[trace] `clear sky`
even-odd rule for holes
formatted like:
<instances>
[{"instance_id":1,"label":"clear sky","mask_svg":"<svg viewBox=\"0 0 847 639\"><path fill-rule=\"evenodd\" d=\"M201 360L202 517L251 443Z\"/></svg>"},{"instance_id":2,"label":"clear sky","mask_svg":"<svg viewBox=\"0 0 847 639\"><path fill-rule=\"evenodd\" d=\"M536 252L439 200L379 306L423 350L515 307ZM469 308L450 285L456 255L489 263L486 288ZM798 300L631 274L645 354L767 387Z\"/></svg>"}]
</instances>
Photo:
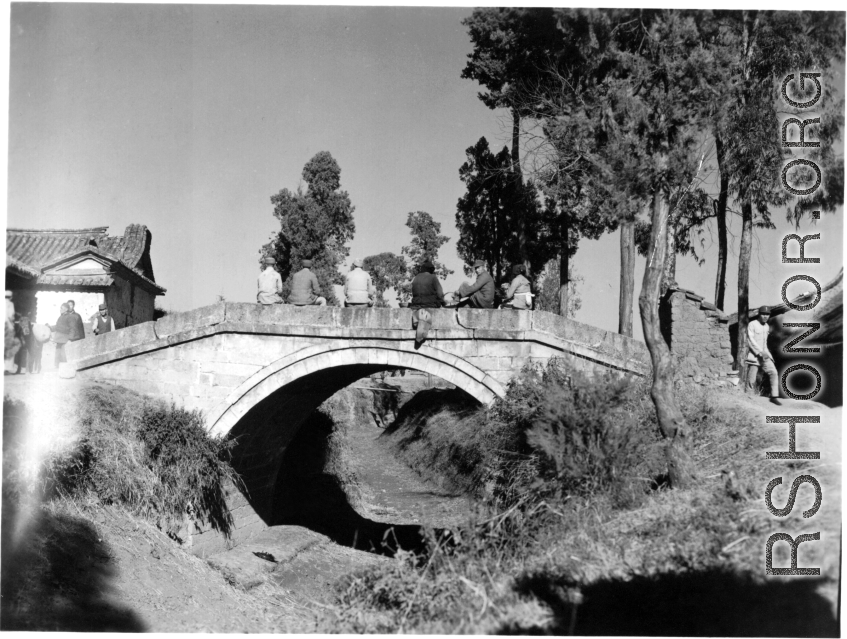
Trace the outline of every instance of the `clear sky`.
<instances>
[{"instance_id":1,"label":"clear sky","mask_svg":"<svg viewBox=\"0 0 847 639\"><path fill-rule=\"evenodd\" d=\"M11 6L9 102L8 227L71 228L109 225L111 234L122 234L128 223L145 223L153 234L152 258L157 281L169 290L158 305L177 312L211 303L221 294L229 301L254 302L258 251L277 227L269 197L281 189L298 187L302 167L317 151L328 150L342 167L341 182L356 207L351 259L385 251L398 251L410 239L404 222L409 211L423 210L432 214L452 241L443 248L441 258L454 271L444 290L453 290L464 278L456 251L455 206L464 189L458 175L466 150L484 134L495 149L507 142L502 113L489 110L477 99L478 84L459 78L472 45L461 22L472 10L464 8L80 4L15 4ZM582 276L580 321L616 330L619 276L618 237L616 233L594 242L582 241L574 266ZM799 271L779 264L781 241L787 227L778 213L778 231L758 232L751 275L751 304L778 303L783 279ZM806 252L825 259L804 269L824 284L842 267L842 211L818 224L824 241ZM678 283L711 299L714 293L715 247L707 232L704 267L680 258ZM729 264L728 311L734 311L736 259ZM639 258L635 286L639 290L644 260ZM732 220L735 256L740 224ZM836 83L844 87L843 66ZM636 336L642 334L636 314Z\"/></svg>"}]
</instances>

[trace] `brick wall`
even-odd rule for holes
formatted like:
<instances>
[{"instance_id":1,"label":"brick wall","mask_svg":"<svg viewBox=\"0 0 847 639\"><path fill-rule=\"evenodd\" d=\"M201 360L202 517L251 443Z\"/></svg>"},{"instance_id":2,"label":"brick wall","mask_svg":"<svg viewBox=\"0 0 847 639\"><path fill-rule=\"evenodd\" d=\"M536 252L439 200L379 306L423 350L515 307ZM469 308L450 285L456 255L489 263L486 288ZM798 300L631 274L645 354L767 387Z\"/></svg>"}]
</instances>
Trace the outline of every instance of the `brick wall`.
<instances>
[{"instance_id":1,"label":"brick wall","mask_svg":"<svg viewBox=\"0 0 847 639\"><path fill-rule=\"evenodd\" d=\"M676 360L676 375L678 380L704 386L729 386L734 377L732 369L733 362L728 324L730 318L702 297L685 289L671 288L661 303L662 331Z\"/></svg>"}]
</instances>

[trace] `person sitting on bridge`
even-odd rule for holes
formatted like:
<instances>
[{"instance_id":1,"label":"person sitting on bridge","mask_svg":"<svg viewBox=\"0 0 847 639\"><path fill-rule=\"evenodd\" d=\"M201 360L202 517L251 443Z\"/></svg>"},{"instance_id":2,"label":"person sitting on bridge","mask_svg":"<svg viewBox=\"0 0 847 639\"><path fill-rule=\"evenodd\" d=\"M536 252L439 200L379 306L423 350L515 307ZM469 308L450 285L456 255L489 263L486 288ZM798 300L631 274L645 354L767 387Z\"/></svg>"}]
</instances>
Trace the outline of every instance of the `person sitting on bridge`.
<instances>
[{"instance_id":1,"label":"person sitting on bridge","mask_svg":"<svg viewBox=\"0 0 847 639\"><path fill-rule=\"evenodd\" d=\"M532 306L532 297L530 281L525 277L526 269L523 264L515 264L512 268L513 278L504 295L504 302L501 308L509 308L521 310L531 310Z\"/></svg>"},{"instance_id":2,"label":"person sitting on bridge","mask_svg":"<svg viewBox=\"0 0 847 639\"><path fill-rule=\"evenodd\" d=\"M283 304L285 300L281 297L282 287L282 282L281 277L274 267L276 260L272 257L268 256L263 259L265 267L258 277L258 289L257 300L259 304L267 305L278 304Z\"/></svg>"},{"instance_id":3,"label":"person sitting on bridge","mask_svg":"<svg viewBox=\"0 0 847 639\"><path fill-rule=\"evenodd\" d=\"M425 260L421 265L418 273L411 282L412 296L410 307L412 311L412 325L416 330L415 347L418 348L424 342L431 327L432 321L431 314L425 309L432 309L442 307L444 294L440 283L435 273L434 264L429 260Z\"/></svg>"},{"instance_id":4,"label":"person sitting on bridge","mask_svg":"<svg viewBox=\"0 0 847 639\"><path fill-rule=\"evenodd\" d=\"M292 276L292 287L288 302L293 305L298 306L316 305L324 307L327 303L326 299L320 295L320 286L316 275L310 271L313 261L310 259L302 259L302 269Z\"/></svg>"},{"instance_id":5,"label":"person sitting on bridge","mask_svg":"<svg viewBox=\"0 0 847 639\"><path fill-rule=\"evenodd\" d=\"M355 259L351 268L351 271L346 274L344 287L345 303L346 307L369 307L373 306L376 292L371 276L362 268L364 263L362 259Z\"/></svg>"},{"instance_id":6,"label":"person sitting on bridge","mask_svg":"<svg viewBox=\"0 0 847 639\"><path fill-rule=\"evenodd\" d=\"M487 270L484 260L476 260L474 264L474 269L477 275L476 281L472 285L466 282L462 284L456 294L459 298L468 298L459 303L459 306L468 306L474 308L493 308L495 293L495 286L493 278Z\"/></svg>"},{"instance_id":7,"label":"person sitting on bridge","mask_svg":"<svg viewBox=\"0 0 847 639\"><path fill-rule=\"evenodd\" d=\"M115 330L114 319L109 315L107 304L103 303L99 305L99 314L95 316L92 322L92 329L94 334L98 335L113 331Z\"/></svg>"}]
</instances>

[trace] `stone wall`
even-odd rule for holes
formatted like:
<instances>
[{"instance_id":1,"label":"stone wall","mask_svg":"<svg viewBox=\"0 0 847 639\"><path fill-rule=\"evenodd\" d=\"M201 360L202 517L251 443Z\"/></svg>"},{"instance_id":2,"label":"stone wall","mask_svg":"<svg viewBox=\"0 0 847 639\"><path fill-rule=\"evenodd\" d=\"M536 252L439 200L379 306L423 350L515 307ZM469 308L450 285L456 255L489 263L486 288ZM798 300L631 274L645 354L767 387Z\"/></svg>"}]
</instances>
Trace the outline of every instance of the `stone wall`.
<instances>
[{"instance_id":1,"label":"stone wall","mask_svg":"<svg viewBox=\"0 0 847 639\"><path fill-rule=\"evenodd\" d=\"M662 332L669 344L676 361L676 376L679 381L705 386L729 386L734 377L730 338L728 323L730 318L702 297L685 289L671 288L662 302L660 312L662 319Z\"/></svg>"},{"instance_id":2,"label":"stone wall","mask_svg":"<svg viewBox=\"0 0 847 639\"><path fill-rule=\"evenodd\" d=\"M231 547L248 539L269 527L250 504L247 498L231 484L226 491L226 501L232 517L232 529L228 538L208 524L202 524L192 521L187 523L184 540L185 546L192 554L203 557L224 551Z\"/></svg>"},{"instance_id":3,"label":"stone wall","mask_svg":"<svg viewBox=\"0 0 847 639\"><path fill-rule=\"evenodd\" d=\"M113 317L117 328L121 328L134 325L153 320L155 296L149 292L131 282L116 276L114 282L106 292L106 302Z\"/></svg>"}]
</instances>

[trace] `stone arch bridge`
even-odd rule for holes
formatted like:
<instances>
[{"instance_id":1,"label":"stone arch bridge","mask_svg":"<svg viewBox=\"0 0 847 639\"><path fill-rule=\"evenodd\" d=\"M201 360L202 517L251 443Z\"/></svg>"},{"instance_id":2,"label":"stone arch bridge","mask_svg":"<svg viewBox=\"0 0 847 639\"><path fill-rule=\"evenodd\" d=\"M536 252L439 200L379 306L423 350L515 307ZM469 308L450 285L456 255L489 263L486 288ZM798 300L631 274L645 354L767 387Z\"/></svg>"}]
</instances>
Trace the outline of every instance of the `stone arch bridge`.
<instances>
[{"instance_id":1,"label":"stone arch bridge","mask_svg":"<svg viewBox=\"0 0 847 639\"><path fill-rule=\"evenodd\" d=\"M244 538L258 528L272 524L273 493L282 455L299 427L323 401L360 378L381 371L406 368L433 374L459 387L484 404L504 394L509 381L526 363L545 363L554 357L563 359L570 367L590 373L607 370L642 376L650 371L649 354L642 342L544 312L465 309L433 311L433 328L426 343L415 350L410 310L277 306L240 303L219 303L68 344L68 360L80 378L119 385L202 412L211 434L239 436L236 465L249 491L243 513L236 513L237 537Z\"/></svg>"}]
</instances>

